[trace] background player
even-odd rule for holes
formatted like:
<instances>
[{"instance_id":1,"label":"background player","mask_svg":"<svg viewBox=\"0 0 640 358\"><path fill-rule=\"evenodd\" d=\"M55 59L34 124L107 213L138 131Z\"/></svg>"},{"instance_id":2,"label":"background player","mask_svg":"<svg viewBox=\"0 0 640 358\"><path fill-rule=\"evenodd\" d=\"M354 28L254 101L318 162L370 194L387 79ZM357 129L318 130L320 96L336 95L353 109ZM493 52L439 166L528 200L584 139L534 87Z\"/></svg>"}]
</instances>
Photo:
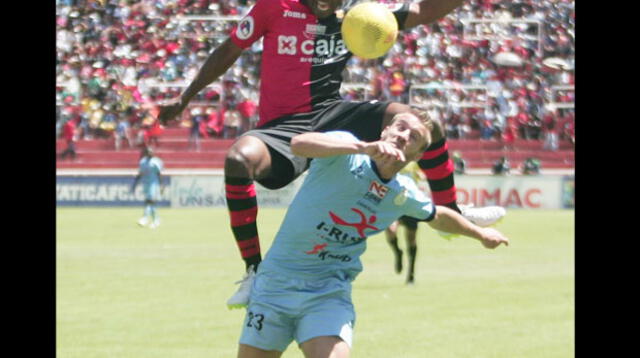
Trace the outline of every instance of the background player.
<instances>
[{"instance_id":1,"label":"background player","mask_svg":"<svg viewBox=\"0 0 640 358\"><path fill-rule=\"evenodd\" d=\"M154 155L154 150L150 147L146 146L142 149L141 158L139 162L139 172L135 178L130 191L134 192L139 181L142 180L145 199L144 206L144 214L137 223L141 226L148 226L153 229L157 228L160 224L160 220L156 210L156 201L160 200L160 196L164 189L161 185L161 172L163 168L163 163L161 159Z\"/></svg>"},{"instance_id":2,"label":"background player","mask_svg":"<svg viewBox=\"0 0 640 358\"><path fill-rule=\"evenodd\" d=\"M408 263L406 284L414 284L415 263L417 252L417 245L416 240L418 225L418 220L408 216L402 216L391 224L385 231L386 238L394 254L394 268L396 273L401 273L403 268L403 253L398 244L397 232L400 225L404 227L406 242L406 249L408 254L407 261ZM419 190L424 191L421 185L426 179L422 171L416 162L409 162L399 173L405 175L415 182Z\"/></svg>"},{"instance_id":3,"label":"background player","mask_svg":"<svg viewBox=\"0 0 640 358\"><path fill-rule=\"evenodd\" d=\"M363 269L359 258L366 248L366 237L379 233L402 214L419 218L439 230L462 234L479 240L487 248L493 249L503 243L508 246L508 239L494 229L478 227L451 209L433 204L408 177L395 175L408 161L418 159L431 139L426 124L416 114L404 113L396 116L390 126L386 127L379 141L362 142L348 132L338 131L323 133L311 132L294 137L291 148L295 154L313 159L308 175L290 206L279 231L263 262L259 267L253 286L240 340L238 357L278 357L294 339L307 357L349 357L356 316L351 297L351 283Z\"/></svg>"},{"instance_id":4,"label":"background player","mask_svg":"<svg viewBox=\"0 0 640 358\"><path fill-rule=\"evenodd\" d=\"M313 131L321 132L339 129L349 131L362 140L373 141L379 139L381 131L395 114L408 111L409 107L402 103L372 101L368 102L343 101L339 93L344 67L352 55L345 46L340 33L341 18L337 12L342 4L342 0L259 0L223 43L210 54L194 79L178 99L160 107L159 120L164 121L172 119L182 112L195 95L226 72L246 49L263 37L260 91L259 119L257 129L247 132L236 140L229 150L225 160L225 187L232 231L248 271L237 293L228 302L230 307L245 306L254 271L262 260L257 225L257 203L254 179L268 189L277 189L286 186L307 169L310 160L291 154L290 139L297 134ZM431 132L432 144L418 162L428 178L434 202L458 211L453 174L453 164L449 158L447 145L441 125L434 122ZM401 30L434 22L446 15L461 4L464 0L425 0L418 3L405 4L392 11ZM487 222L496 221L504 215L504 211L485 211L481 208L475 208L462 213L471 220L481 219Z\"/></svg>"}]
</instances>

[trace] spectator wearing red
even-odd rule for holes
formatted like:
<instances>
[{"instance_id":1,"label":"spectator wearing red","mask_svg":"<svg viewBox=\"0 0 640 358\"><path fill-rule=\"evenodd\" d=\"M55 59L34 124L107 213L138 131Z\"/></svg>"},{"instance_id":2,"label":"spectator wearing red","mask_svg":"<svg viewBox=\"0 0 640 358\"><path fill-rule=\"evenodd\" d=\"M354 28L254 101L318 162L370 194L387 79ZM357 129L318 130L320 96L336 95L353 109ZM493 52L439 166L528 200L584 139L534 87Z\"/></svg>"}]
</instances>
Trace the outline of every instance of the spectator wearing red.
<instances>
[{"instance_id":1,"label":"spectator wearing red","mask_svg":"<svg viewBox=\"0 0 640 358\"><path fill-rule=\"evenodd\" d=\"M75 116L69 120L63 125L62 135L67 144L67 148L60 154L60 159L65 159L69 154L71 157L71 159L75 159L77 154L75 145L77 133L76 132L76 126L80 119L80 116Z\"/></svg>"}]
</instances>

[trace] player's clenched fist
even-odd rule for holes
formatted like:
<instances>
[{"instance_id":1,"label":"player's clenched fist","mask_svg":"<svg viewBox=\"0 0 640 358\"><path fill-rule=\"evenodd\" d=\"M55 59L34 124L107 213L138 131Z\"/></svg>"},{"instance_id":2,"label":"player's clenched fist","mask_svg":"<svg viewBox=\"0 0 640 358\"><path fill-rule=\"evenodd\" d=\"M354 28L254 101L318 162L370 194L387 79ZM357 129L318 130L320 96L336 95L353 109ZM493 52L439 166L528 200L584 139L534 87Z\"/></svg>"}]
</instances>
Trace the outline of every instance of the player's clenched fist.
<instances>
[{"instance_id":1,"label":"player's clenched fist","mask_svg":"<svg viewBox=\"0 0 640 358\"><path fill-rule=\"evenodd\" d=\"M405 161L405 157L403 152L392 144L388 142L382 141L377 141L375 142L365 143L364 147L363 152L368 155L374 160L395 159L403 162Z\"/></svg>"}]
</instances>

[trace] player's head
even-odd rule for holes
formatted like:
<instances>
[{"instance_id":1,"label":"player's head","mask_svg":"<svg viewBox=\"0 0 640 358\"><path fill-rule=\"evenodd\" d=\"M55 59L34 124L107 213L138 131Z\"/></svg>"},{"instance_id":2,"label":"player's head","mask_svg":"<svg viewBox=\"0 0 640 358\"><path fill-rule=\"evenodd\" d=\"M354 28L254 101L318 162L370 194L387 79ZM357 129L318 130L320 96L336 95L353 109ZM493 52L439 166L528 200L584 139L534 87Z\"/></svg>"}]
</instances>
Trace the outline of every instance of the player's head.
<instances>
[{"instance_id":1,"label":"player's head","mask_svg":"<svg viewBox=\"0 0 640 358\"><path fill-rule=\"evenodd\" d=\"M342 5L343 0L302 0L310 9L314 15L318 18L322 19L332 15L339 9Z\"/></svg>"},{"instance_id":2,"label":"player's head","mask_svg":"<svg viewBox=\"0 0 640 358\"><path fill-rule=\"evenodd\" d=\"M152 157L154 156L154 152L153 148L149 146L145 146L142 150L142 153L141 153L143 157Z\"/></svg>"},{"instance_id":3,"label":"player's head","mask_svg":"<svg viewBox=\"0 0 640 358\"><path fill-rule=\"evenodd\" d=\"M427 113L422 111L411 109L410 111L397 114L392 119L389 125L385 128L381 134L381 139L392 143L404 152L407 162L418 160L432 141L431 132L433 125Z\"/></svg>"}]
</instances>

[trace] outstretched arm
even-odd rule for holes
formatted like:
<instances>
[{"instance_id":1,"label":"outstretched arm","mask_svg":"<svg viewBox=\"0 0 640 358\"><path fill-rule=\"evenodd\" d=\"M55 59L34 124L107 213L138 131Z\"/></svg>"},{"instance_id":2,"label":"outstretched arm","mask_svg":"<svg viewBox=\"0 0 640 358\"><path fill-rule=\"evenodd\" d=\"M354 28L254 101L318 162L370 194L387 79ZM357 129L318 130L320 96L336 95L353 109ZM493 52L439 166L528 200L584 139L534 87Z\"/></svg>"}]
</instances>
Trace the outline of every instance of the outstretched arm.
<instances>
[{"instance_id":1,"label":"outstretched arm","mask_svg":"<svg viewBox=\"0 0 640 358\"><path fill-rule=\"evenodd\" d=\"M503 234L496 230L491 228L483 228L474 224L455 211L443 206L437 206L435 218L427 223L436 230L462 235L477 239L487 248L492 249L503 243L508 246L509 240Z\"/></svg>"},{"instance_id":2,"label":"outstretched arm","mask_svg":"<svg viewBox=\"0 0 640 358\"><path fill-rule=\"evenodd\" d=\"M375 160L380 160L386 158L393 158L401 161L405 161L404 153L391 144L383 141L367 142L360 141L355 142L330 136L324 133L316 132L303 133L292 138L291 145L292 153L298 156L310 158L320 158L340 155L357 154L367 154Z\"/></svg>"},{"instance_id":3,"label":"outstretched arm","mask_svg":"<svg viewBox=\"0 0 640 358\"><path fill-rule=\"evenodd\" d=\"M134 192L137 185L141 177L141 173L138 173L138 174L135 178L130 190L132 191L130 192Z\"/></svg>"},{"instance_id":4,"label":"outstretched arm","mask_svg":"<svg viewBox=\"0 0 640 358\"><path fill-rule=\"evenodd\" d=\"M210 54L194 79L179 98L166 105L160 106L159 120L163 123L172 119L181 113L193 97L199 92L214 81L228 70L235 62L241 54L243 50L234 43L229 38L224 42Z\"/></svg>"},{"instance_id":5,"label":"outstretched arm","mask_svg":"<svg viewBox=\"0 0 640 358\"><path fill-rule=\"evenodd\" d=\"M409 13L405 21L404 29L408 29L420 25L426 25L436 21L444 17L460 6L466 0L424 0L418 3L411 3Z\"/></svg>"}]
</instances>

